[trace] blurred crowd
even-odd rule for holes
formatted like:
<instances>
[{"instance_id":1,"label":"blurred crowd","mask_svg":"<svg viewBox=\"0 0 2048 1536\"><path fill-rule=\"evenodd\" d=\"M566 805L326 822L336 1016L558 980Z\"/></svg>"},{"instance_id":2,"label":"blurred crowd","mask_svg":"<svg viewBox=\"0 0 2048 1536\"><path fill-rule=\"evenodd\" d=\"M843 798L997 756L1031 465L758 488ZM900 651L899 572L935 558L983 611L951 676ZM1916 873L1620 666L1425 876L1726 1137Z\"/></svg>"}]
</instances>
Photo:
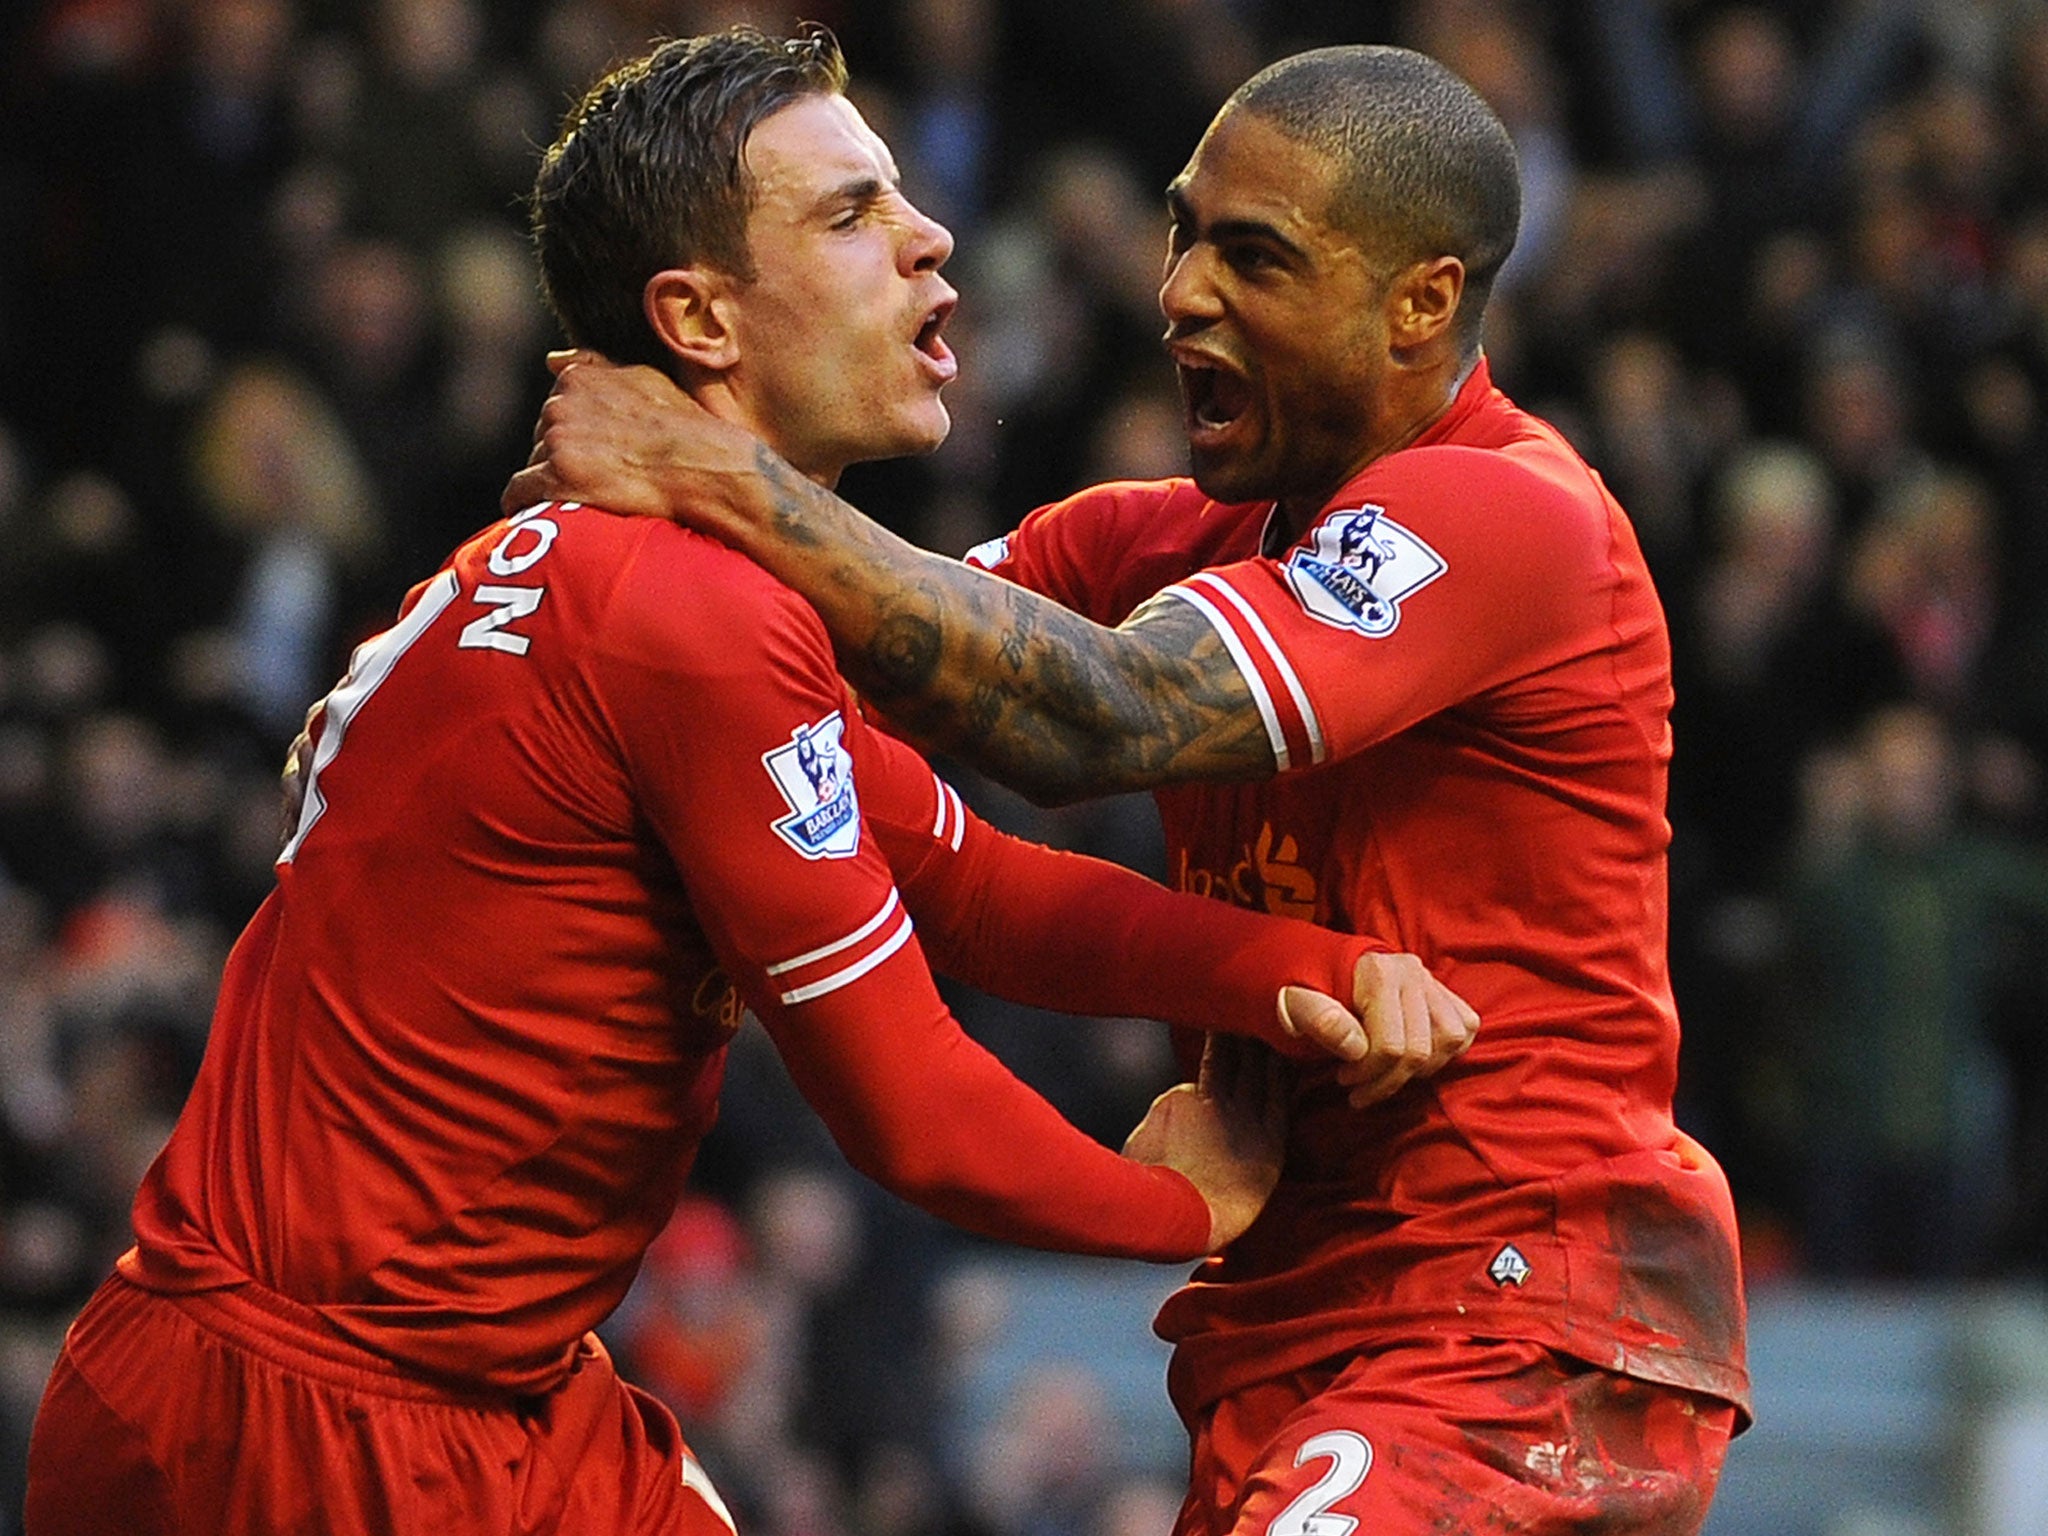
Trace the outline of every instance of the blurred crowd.
<instances>
[{"instance_id":1,"label":"blurred crowd","mask_svg":"<svg viewBox=\"0 0 2048 1536\"><path fill-rule=\"evenodd\" d=\"M0 11L0 1533L11 1528L28 1420L62 1326L126 1242L126 1203L194 1071L224 950L270 884L281 761L304 710L448 549L494 515L501 482L525 458L554 331L537 299L520 208L540 148L581 86L648 40L742 20L831 23L914 198L957 233L953 440L931 460L856 470L846 493L911 538L956 553L1087 480L1182 471L1178 400L1156 341L1163 188L1226 93L1268 58L1323 41L1401 41L1441 56L1491 99L1514 133L1526 178L1522 242L1495 295L1487 343L1498 382L1567 432L1631 509L1670 613L1677 661L1672 952L1686 1035L1680 1119L1727 1163L1742 1211L1751 1277L2048 1276L2048 150L2048 8L2038 0L1582 0L1570 6L1455 0L820 0L803 7L633 0L46 0ZM947 1279L974 1247L851 1178L755 1033L743 1036L702 1175L613 1330L617 1351L676 1406L750 1528L764 1536L1118 1536L1163 1530L1173 1479L1122 1461L1086 1371L1032 1377L967 1444L944 1441L947 1377L1001 1319L998 1301ZM1160 1031L1129 1020L1057 1022L956 992L969 1024L1088 1130L1118 1140L1170 1071ZM1014 830L1163 872L1147 807L1125 800L1050 815L970 779L983 810Z\"/></svg>"}]
</instances>

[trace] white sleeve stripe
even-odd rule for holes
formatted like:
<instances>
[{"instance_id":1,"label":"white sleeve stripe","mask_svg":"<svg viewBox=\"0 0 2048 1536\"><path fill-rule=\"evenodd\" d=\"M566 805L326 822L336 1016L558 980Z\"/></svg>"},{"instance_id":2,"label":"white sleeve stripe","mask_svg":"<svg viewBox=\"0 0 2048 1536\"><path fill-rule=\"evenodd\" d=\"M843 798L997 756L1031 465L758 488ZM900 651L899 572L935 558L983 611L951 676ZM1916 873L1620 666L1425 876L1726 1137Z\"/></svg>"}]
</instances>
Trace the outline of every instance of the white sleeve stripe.
<instances>
[{"instance_id":1,"label":"white sleeve stripe","mask_svg":"<svg viewBox=\"0 0 2048 1536\"><path fill-rule=\"evenodd\" d=\"M949 784L941 783L952 809L954 821L953 831L948 844L953 851L958 852L963 844L967 814L958 792Z\"/></svg>"},{"instance_id":2,"label":"white sleeve stripe","mask_svg":"<svg viewBox=\"0 0 2048 1536\"><path fill-rule=\"evenodd\" d=\"M857 980L884 962L907 942L913 930L912 920L906 914L901 924L888 940L857 962L820 980L781 994L782 1004L789 1005L803 1003L836 990Z\"/></svg>"},{"instance_id":3,"label":"white sleeve stripe","mask_svg":"<svg viewBox=\"0 0 2048 1536\"><path fill-rule=\"evenodd\" d=\"M1311 750L1311 764L1321 764L1328 753L1319 721L1296 671L1259 613L1235 588L1212 573L1202 572L1189 579L1221 594L1242 616L1248 628L1256 635L1286 687L1300 715Z\"/></svg>"},{"instance_id":4,"label":"white sleeve stripe","mask_svg":"<svg viewBox=\"0 0 2048 1536\"><path fill-rule=\"evenodd\" d=\"M956 790L934 772L933 777L938 796L938 812L932 831L933 840L947 842L952 851L958 852L963 843L966 818L964 806ZM952 829L949 837L945 830L950 820Z\"/></svg>"},{"instance_id":5,"label":"white sleeve stripe","mask_svg":"<svg viewBox=\"0 0 2048 1536\"><path fill-rule=\"evenodd\" d=\"M1223 614L1205 598L1184 585L1177 584L1163 589L1158 596L1179 598L1193 606L1211 623L1231 655L1252 695L1266 728L1278 770L1285 772L1291 765L1289 748L1273 702L1250 655Z\"/></svg>"},{"instance_id":6,"label":"white sleeve stripe","mask_svg":"<svg viewBox=\"0 0 2048 1536\"><path fill-rule=\"evenodd\" d=\"M770 976L781 975L837 954L860 943L882 926L900 904L900 893L892 886L888 899L877 913L857 930L831 943L779 963L767 966L766 974Z\"/></svg>"}]
</instances>

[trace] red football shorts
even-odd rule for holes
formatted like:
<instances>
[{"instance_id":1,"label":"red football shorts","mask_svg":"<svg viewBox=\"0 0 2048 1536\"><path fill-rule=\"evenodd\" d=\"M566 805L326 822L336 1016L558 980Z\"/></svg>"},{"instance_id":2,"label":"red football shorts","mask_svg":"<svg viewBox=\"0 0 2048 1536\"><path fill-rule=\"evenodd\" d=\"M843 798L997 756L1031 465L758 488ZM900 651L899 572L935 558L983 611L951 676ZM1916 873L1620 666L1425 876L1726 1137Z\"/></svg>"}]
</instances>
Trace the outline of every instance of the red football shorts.
<instances>
[{"instance_id":1,"label":"red football shorts","mask_svg":"<svg viewBox=\"0 0 2048 1536\"><path fill-rule=\"evenodd\" d=\"M1733 1429L1735 1410L1723 1401L1606 1372L1527 1342L1425 1338L1398 1343L1349 1360L1256 1384L1194 1414L1190 1490L1174 1536L1415 1536L1443 1532L1560 1536L1597 1530L1611 1536L1694 1536L1704 1523Z\"/></svg>"},{"instance_id":2,"label":"red football shorts","mask_svg":"<svg viewBox=\"0 0 2048 1536\"><path fill-rule=\"evenodd\" d=\"M73 1325L46 1390L31 1439L26 1536L169 1536L173 1533L466 1536L470 1533L630 1533L635 1536L733 1536L730 1521L666 1407L618 1378L600 1342L588 1337L569 1381L539 1398L461 1400L342 1340L301 1307L253 1286L181 1296L153 1295L116 1276L103 1286Z\"/></svg>"}]
</instances>

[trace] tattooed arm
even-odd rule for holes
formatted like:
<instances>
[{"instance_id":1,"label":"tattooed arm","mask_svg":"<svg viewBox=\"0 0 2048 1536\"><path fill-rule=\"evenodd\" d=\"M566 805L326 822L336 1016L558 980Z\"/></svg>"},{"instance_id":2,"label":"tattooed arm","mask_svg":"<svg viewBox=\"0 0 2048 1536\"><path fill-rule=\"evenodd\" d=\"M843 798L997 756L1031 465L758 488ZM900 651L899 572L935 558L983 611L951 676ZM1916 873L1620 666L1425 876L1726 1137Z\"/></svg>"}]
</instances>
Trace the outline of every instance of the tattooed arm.
<instances>
[{"instance_id":1,"label":"tattooed arm","mask_svg":"<svg viewBox=\"0 0 2048 1536\"><path fill-rule=\"evenodd\" d=\"M712 535L748 554L811 601L831 633L846 675L922 745L963 759L1044 804L1181 781L1255 778L1275 771L1273 750L1248 687L1213 628L1193 607L1176 599L1153 599L1115 630L1102 627L1008 581L912 546L797 472L745 430L710 416L654 369L613 367L584 353L559 362L557 384L542 414L533 457L505 491L508 509L556 498L587 501L614 511L668 517Z\"/></svg>"}]
</instances>

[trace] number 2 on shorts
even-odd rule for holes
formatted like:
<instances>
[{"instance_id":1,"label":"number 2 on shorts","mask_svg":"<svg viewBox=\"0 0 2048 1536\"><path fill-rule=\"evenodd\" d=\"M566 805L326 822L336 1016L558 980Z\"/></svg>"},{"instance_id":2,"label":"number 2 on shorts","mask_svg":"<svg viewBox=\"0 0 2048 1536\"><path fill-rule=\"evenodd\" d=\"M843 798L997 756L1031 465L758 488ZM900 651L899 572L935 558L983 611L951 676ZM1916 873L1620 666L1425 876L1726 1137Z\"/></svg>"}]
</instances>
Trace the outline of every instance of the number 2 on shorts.
<instances>
[{"instance_id":1,"label":"number 2 on shorts","mask_svg":"<svg viewBox=\"0 0 2048 1536\"><path fill-rule=\"evenodd\" d=\"M1352 1431L1334 1430L1315 1435L1303 1443L1293 1462L1298 1467L1317 1457L1330 1457L1330 1465L1317 1481L1292 1501L1268 1526L1269 1536L1348 1536L1359 1524L1354 1517L1330 1513L1333 1504L1359 1490L1371 1468L1374 1454L1370 1442Z\"/></svg>"}]
</instances>

